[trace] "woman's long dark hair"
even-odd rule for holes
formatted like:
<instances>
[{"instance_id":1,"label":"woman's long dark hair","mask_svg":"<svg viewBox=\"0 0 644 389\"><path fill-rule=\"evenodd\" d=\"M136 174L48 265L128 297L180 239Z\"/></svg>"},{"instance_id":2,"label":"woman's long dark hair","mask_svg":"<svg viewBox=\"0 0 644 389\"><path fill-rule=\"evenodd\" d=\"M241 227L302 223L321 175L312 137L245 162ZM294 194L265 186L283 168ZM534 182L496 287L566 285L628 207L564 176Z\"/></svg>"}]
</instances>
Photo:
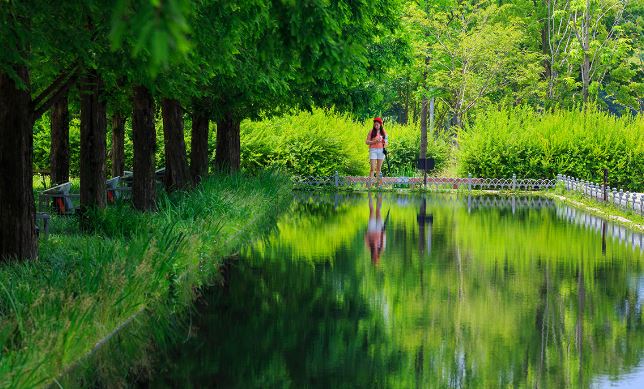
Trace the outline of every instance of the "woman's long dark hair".
<instances>
[{"instance_id":1,"label":"woman's long dark hair","mask_svg":"<svg viewBox=\"0 0 644 389\"><path fill-rule=\"evenodd\" d=\"M375 126L375 122L374 125L371 131L370 135L370 139L374 139L376 136L378 132L378 131ZM384 138L386 137L386 132L383 125L381 123L380 128L380 130L379 131L381 136Z\"/></svg>"}]
</instances>

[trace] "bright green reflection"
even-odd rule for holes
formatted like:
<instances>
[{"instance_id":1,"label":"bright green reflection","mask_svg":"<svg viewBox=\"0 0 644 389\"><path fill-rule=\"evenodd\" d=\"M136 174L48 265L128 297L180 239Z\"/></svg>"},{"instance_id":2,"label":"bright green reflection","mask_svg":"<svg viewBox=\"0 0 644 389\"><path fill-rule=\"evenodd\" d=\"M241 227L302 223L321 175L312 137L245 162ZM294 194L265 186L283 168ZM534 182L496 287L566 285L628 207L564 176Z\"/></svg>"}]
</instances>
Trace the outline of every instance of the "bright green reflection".
<instances>
[{"instance_id":1,"label":"bright green reflection","mask_svg":"<svg viewBox=\"0 0 644 389\"><path fill-rule=\"evenodd\" d=\"M569 208L538 198L516 198L374 195L300 195L269 237L247 249L229 270L226 288L209 291L199 305L195 336L172 352L174 356L156 377L153 386L200 387L217 385L223 387L482 387L590 387L601 381L618 381L640 366L644 342L642 307L644 289L642 237Z\"/></svg>"}]
</instances>

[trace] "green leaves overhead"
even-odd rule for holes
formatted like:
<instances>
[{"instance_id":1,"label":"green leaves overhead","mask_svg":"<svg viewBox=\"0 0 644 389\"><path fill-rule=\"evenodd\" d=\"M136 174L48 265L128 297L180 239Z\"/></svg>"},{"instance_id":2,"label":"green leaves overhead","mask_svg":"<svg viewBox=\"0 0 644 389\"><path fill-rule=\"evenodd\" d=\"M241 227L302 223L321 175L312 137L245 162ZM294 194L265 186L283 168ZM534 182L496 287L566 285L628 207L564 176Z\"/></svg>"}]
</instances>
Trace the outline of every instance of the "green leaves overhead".
<instances>
[{"instance_id":1,"label":"green leaves overhead","mask_svg":"<svg viewBox=\"0 0 644 389\"><path fill-rule=\"evenodd\" d=\"M154 75L162 67L167 67L173 55L185 55L191 47L188 38L190 30L187 18L193 9L193 2L186 0L168 0L164 1L154 0L133 2L129 0L118 0L115 5L112 20L112 28L110 34L110 41L113 49L120 49L129 34L133 45L132 54L135 58L143 52L148 52L150 60L150 70Z\"/></svg>"}]
</instances>

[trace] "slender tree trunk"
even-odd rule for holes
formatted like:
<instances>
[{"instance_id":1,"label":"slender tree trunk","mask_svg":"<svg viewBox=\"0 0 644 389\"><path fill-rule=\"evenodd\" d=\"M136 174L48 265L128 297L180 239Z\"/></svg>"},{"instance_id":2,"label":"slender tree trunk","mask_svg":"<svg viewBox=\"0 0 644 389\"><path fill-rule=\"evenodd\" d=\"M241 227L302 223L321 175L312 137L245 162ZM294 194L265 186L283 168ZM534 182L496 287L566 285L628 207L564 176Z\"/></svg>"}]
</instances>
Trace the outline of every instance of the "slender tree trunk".
<instances>
[{"instance_id":1,"label":"slender tree trunk","mask_svg":"<svg viewBox=\"0 0 644 389\"><path fill-rule=\"evenodd\" d=\"M582 87L582 91L583 103L586 104L588 100L589 95L590 73L590 62L588 50L584 50L583 58L583 62L581 67Z\"/></svg>"},{"instance_id":2,"label":"slender tree trunk","mask_svg":"<svg viewBox=\"0 0 644 389\"><path fill-rule=\"evenodd\" d=\"M402 124L408 124L409 118L409 97L410 93L409 91L409 87L408 84L405 88L405 96L404 107Z\"/></svg>"},{"instance_id":3,"label":"slender tree trunk","mask_svg":"<svg viewBox=\"0 0 644 389\"><path fill-rule=\"evenodd\" d=\"M551 29L551 24L553 16L551 9L551 0L545 0L544 4L546 8L546 13L541 30L541 38L542 52L544 56L543 63L544 70L543 73L543 79L547 81L547 86L546 95L548 100L552 100L554 97L554 85L556 74L553 72L554 54L550 46L551 35L555 33Z\"/></svg>"},{"instance_id":4,"label":"slender tree trunk","mask_svg":"<svg viewBox=\"0 0 644 389\"><path fill-rule=\"evenodd\" d=\"M582 93L584 106L588 100L590 79L590 66L589 43L590 14L590 0L586 0L586 6L584 12L584 19L582 27L582 40L583 62L581 67L582 89Z\"/></svg>"},{"instance_id":5,"label":"slender tree trunk","mask_svg":"<svg viewBox=\"0 0 644 389\"><path fill-rule=\"evenodd\" d=\"M21 90L7 73L0 72L0 259L6 260L15 259L26 259L38 257L37 238L35 232L35 208L32 189L33 174L32 159L33 145L31 101L29 89ZM27 68L22 65L13 69L25 84L29 86L29 76Z\"/></svg>"},{"instance_id":6,"label":"slender tree trunk","mask_svg":"<svg viewBox=\"0 0 644 389\"><path fill-rule=\"evenodd\" d=\"M125 119L122 115L114 114L112 118L112 143L111 147L112 163L111 171L112 173L112 177L122 176L125 169L124 143L125 133Z\"/></svg>"},{"instance_id":7,"label":"slender tree trunk","mask_svg":"<svg viewBox=\"0 0 644 389\"><path fill-rule=\"evenodd\" d=\"M195 107L192 118L191 156L191 171L194 182L196 185L208 172L208 143L209 121L208 116L202 111Z\"/></svg>"},{"instance_id":8,"label":"slender tree trunk","mask_svg":"<svg viewBox=\"0 0 644 389\"><path fill-rule=\"evenodd\" d=\"M421 103L421 128L420 151L419 156L422 160L426 158L427 144L427 129L428 109L427 86L427 75L430 58L427 55L425 58L425 67L423 73L423 95Z\"/></svg>"},{"instance_id":9,"label":"slender tree trunk","mask_svg":"<svg viewBox=\"0 0 644 389\"><path fill-rule=\"evenodd\" d=\"M434 115L435 111L435 97L431 97L429 101L429 132L434 135L435 121Z\"/></svg>"},{"instance_id":10,"label":"slender tree trunk","mask_svg":"<svg viewBox=\"0 0 644 389\"><path fill-rule=\"evenodd\" d=\"M133 131L134 160L133 173L133 186L132 191L133 203L135 208L143 211L147 211L155 209L155 158L156 141L154 115L154 103L153 98L149 90L143 86L136 86L134 90L132 123Z\"/></svg>"},{"instance_id":11,"label":"slender tree trunk","mask_svg":"<svg viewBox=\"0 0 644 389\"><path fill-rule=\"evenodd\" d=\"M107 123L105 102L101 100L102 88L102 81L95 70L90 70L80 81L81 140L80 147L80 196L81 228L89 228L88 221L84 216L89 207L103 208L106 203L105 169L106 139L106 131Z\"/></svg>"},{"instance_id":12,"label":"slender tree trunk","mask_svg":"<svg viewBox=\"0 0 644 389\"><path fill-rule=\"evenodd\" d=\"M52 185L58 185L69 181L69 166L70 162L69 145L69 121L68 98L66 94L53 104L51 111L51 137L50 160L50 175Z\"/></svg>"},{"instance_id":13,"label":"slender tree trunk","mask_svg":"<svg viewBox=\"0 0 644 389\"><path fill-rule=\"evenodd\" d=\"M234 173L240 169L240 121L232 116L229 112L224 115L224 118L217 122L217 141L215 161L215 167L222 172Z\"/></svg>"},{"instance_id":14,"label":"slender tree trunk","mask_svg":"<svg viewBox=\"0 0 644 389\"><path fill-rule=\"evenodd\" d=\"M550 25L552 16L550 10L550 0L545 0L544 3L546 10L545 16L543 19L543 23L541 27L541 42L543 58L543 67L544 67L542 75L544 80L549 80L551 76L551 64L549 59L551 54L549 46Z\"/></svg>"},{"instance_id":15,"label":"slender tree trunk","mask_svg":"<svg viewBox=\"0 0 644 389\"><path fill-rule=\"evenodd\" d=\"M421 129L420 148L419 157L422 159L426 158L427 144L427 127L428 105L428 98L424 95L422 99L421 114Z\"/></svg>"},{"instance_id":16,"label":"slender tree trunk","mask_svg":"<svg viewBox=\"0 0 644 389\"><path fill-rule=\"evenodd\" d=\"M190 172L187 161L184 137L184 127L182 110L178 100L163 98L162 105L165 159L165 168L164 183L167 191L171 191L188 187L192 183Z\"/></svg>"}]
</instances>

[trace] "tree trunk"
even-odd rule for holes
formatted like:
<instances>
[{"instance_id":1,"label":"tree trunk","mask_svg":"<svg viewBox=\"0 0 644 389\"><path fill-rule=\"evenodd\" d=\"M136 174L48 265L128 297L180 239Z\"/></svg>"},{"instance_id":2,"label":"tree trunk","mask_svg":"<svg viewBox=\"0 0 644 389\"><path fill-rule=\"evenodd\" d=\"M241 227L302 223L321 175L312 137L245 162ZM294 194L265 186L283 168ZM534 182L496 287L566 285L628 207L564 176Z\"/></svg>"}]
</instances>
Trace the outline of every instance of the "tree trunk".
<instances>
[{"instance_id":1,"label":"tree trunk","mask_svg":"<svg viewBox=\"0 0 644 389\"><path fill-rule=\"evenodd\" d=\"M404 107L402 124L408 124L409 120L409 106L410 96L409 87L410 86L406 85L405 88Z\"/></svg>"},{"instance_id":2,"label":"tree trunk","mask_svg":"<svg viewBox=\"0 0 644 389\"><path fill-rule=\"evenodd\" d=\"M551 51L549 46L550 26L552 16L550 10L550 0L545 0L544 4L546 7L546 14L543 19L543 23L541 27L541 42L543 58L543 80L549 80L551 76L551 64L550 59Z\"/></svg>"},{"instance_id":3,"label":"tree trunk","mask_svg":"<svg viewBox=\"0 0 644 389\"><path fill-rule=\"evenodd\" d=\"M134 157L132 194L134 207L139 210L146 211L155 209L155 158L156 141L154 115L154 102L150 92L146 87L142 86L134 87L133 110L132 118Z\"/></svg>"},{"instance_id":4,"label":"tree trunk","mask_svg":"<svg viewBox=\"0 0 644 389\"><path fill-rule=\"evenodd\" d=\"M582 87L582 94L584 106L587 103L589 95L590 73L590 63L588 50L584 50L583 58L583 62L581 67Z\"/></svg>"},{"instance_id":5,"label":"tree trunk","mask_svg":"<svg viewBox=\"0 0 644 389\"><path fill-rule=\"evenodd\" d=\"M116 114L112 116L112 145L111 147L112 163L111 169L112 177L122 176L125 170L124 151L125 123L125 119L122 115Z\"/></svg>"},{"instance_id":6,"label":"tree trunk","mask_svg":"<svg viewBox=\"0 0 644 389\"><path fill-rule=\"evenodd\" d=\"M202 111L195 107L193 112L192 123L191 152L191 171L194 182L196 185L208 172L208 143L209 121L208 116Z\"/></svg>"},{"instance_id":7,"label":"tree trunk","mask_svg":"<svg viewBox=\"0 0 644 389\"><path fill-rule=\"evenodd\" d=\"M435 97L431 97L429 101L429 132L434 135L435 123L434 115L435 111Z\"/></svg>"},{"instance_id":8,"label":"tree trunk","mask_svg":"<svg viewBox=\"0 0 644 389\"><path fill-rule=\"evenodd\" d=\"M584 20L582 26L582 37L583 41L582 46L583 58L583 62L581 67L582 89L583 102L584 106L588 100L590 79L590 66L589 43L590 15L590 0L586 0L586 6L584 12Z\"/></svg>"},{"instance_id":9,"label":"tree trunk","mask_svg":"<svg viewBox=\"0 0 644 389\"><path fill-rule=\"evenodd\" d=\"M69 145L69 121L68 98L66 94L53 104L51 111L51 137L50 160L50 174L52 186L64 183L69 181L69 166L70 162Z\"/></svg>"},{"instance_id":10,"label":"tree trunk","mask_svg":"<svg viewBox=\"0 0 644 389\"><path fill-rule=\"evenodd\" d=\"M233 173L240 169L240 121L232 116L232 114L228 112L217 123L217 140L215 162L215 167L222 172Z\"/></svg>"},{"instance_id":11,"label":"tree trunk","mask_svg":"<svg viewBox=\"0 0 644 389\"><path fill-rule=\"evenodd\" d=\"M35 209L32 188L33 172L32 161L33 145L31 101L29 89L20 90L15 82L5 72L0 72L0 231L0 259L6 260L13 259L25 259L38 257L37 238L35 232ZM14 68L17 74L25 84L29 86L29 76L27 68L23 66Z\"/></svg>"},{"instance_id":12,"label":"tree trunk","mask_svg":"<svg viewBox=\"0 0 644 389\"><path fill-rule=\"evenodd\" d=\"M428 105L428 100L425 94L422 99L421 116L421 128L420 151L419 156L422 160L426 158L427 144L427 127Z\"/></svg>"},{"instance_id":13,"label":"tree trunk","mask_svg":"<svg viewBox=\"0 0 644 389\"><path fill-rule=\"evenodd\" d=\"M81 133L80 152L80 188L81 216L90 207L104 207L106 202L105 169L106 137L106 131L107 123L105 102L101 100L102 86L102 81L95 70L91 70L80 80L80 102L81 120L80 129Z\"/></svg>"},{"instance_id":14,"label":"tree trunk","mask_svg":"<svg viewBox=\"0 0 644 389\"><path fill-rule=\"evenodd\" d=\"M164 184L168 192L178 189L183 189L189 186L192 182L187 160L185 147L183 118L181 106L177 100L164 98L162 102L163 129L164 135L165 167Z\"/></svg>"}]
</instances>

